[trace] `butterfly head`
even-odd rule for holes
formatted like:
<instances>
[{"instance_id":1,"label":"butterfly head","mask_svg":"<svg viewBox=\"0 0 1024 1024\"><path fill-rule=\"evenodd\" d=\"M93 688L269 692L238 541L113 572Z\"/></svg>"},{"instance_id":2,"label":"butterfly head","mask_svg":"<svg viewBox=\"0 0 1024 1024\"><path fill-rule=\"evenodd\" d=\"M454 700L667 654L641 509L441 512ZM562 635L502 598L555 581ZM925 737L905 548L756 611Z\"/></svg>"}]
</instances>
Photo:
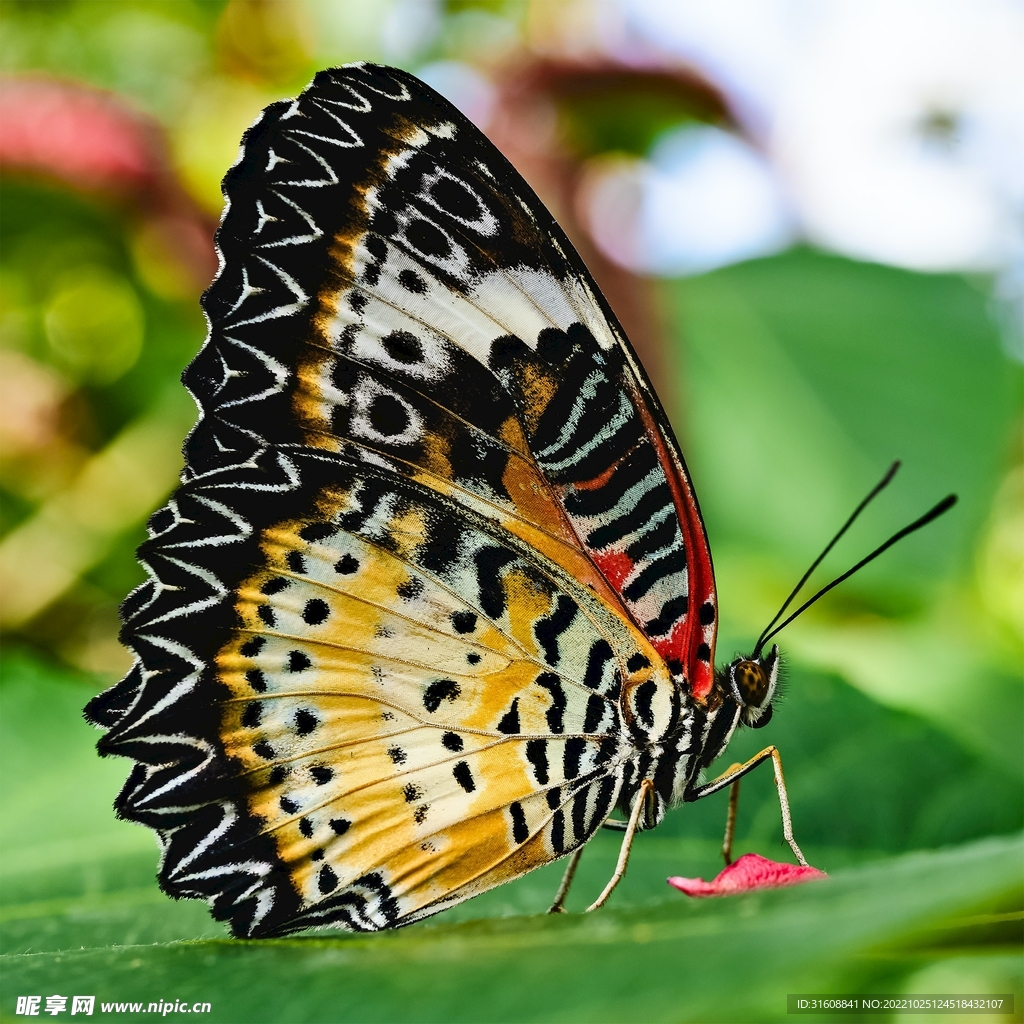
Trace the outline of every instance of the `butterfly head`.
<instances>
[{"instance_id":1,"label":"butterfly head","mask_svg":"<svg viewBox=\"0 0 1024 1024\"><path fill-rule=\"evenodd\" d=\"M753 728L760 728L768 724L773 713L772 702L778 684L780 660L778 646L774 644L768 654L736 658L721 673L722 689L734 699L741 709L740 718L743 724Z\"/></svg>"}]
</instances>

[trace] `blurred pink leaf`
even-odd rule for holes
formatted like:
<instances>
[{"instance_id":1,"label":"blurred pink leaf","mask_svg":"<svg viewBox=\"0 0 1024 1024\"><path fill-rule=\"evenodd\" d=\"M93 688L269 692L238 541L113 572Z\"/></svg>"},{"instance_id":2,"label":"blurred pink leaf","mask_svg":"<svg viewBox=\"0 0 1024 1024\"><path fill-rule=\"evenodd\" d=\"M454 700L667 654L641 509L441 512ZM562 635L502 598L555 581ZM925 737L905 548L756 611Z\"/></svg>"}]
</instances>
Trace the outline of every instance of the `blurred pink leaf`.
<instances>
[{"instance_id":1,"label":"blurred pink leaf","mask_svg":"<svg viewBox=\"0 0 1024 1024\"><path fill-rule=\"evenodd\" d=\"M675 876L668 878L668 884L689 896L698 897L729 895L760 889L788 886L827 877L825 873L814 867L777 862L750 853L742 856L726 868L711 882L698 879Z\"/></svg>"},{"instance_id":2,"label":"blurred pink leaf","mask_svg":"<svg viewBox=\"0 0 1024 1024\"><path fill-rule=\"evenodd\" d=\"M0 170L43 177L80 191L107 197L128 211L142 231L150 265L164 264L165 276L172 271L183 282L176 291L197 294L207 285L217 266L212 240L214 227L183 188L173 164L163 127L153 118L113 94L79 83L33 75L0 80Z\"/></svg>"},{"instance_id":3,"label":"blurred pink leaf","mask_svg":"<svg viewBox=\"0 0 1024 1024\"><path fill-rule=\"evenodd\" d=\"M157 127L111 95L82 85L36 77L5 80L0 107L4 128L0 149L0 162L5 166L59 177L80 188L111 190L152 190L164 172L166 158Z\"/></svg>"}]
</instances>

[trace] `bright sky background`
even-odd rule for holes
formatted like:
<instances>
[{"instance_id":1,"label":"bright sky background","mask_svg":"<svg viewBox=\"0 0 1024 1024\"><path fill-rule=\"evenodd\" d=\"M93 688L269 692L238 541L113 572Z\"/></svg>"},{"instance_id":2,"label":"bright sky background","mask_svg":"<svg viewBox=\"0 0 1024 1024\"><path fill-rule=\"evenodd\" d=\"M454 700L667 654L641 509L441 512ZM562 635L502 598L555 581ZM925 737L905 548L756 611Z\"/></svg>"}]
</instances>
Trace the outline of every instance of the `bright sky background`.
<instances>
[{"instance_id":1,"label":"bright sky background","mask_svg":"<svg viewBox=\"0 0 1024 1024\"><path fill-rule=\"evenodd\" d=\"M693 65L727 93L752 145L703 128L691 129L692 139L678 133L654 150L647 165L628 171L643 186L635 238L619 255L638 269L656 273L695 272L786 246L795 235L852 257L926 271L995 271L1005 292L1024 276L1024 8L1012 0L815 0L619 0L616 32L609 33L610 49L641 44Z\"/></svg>"}]
</instances>

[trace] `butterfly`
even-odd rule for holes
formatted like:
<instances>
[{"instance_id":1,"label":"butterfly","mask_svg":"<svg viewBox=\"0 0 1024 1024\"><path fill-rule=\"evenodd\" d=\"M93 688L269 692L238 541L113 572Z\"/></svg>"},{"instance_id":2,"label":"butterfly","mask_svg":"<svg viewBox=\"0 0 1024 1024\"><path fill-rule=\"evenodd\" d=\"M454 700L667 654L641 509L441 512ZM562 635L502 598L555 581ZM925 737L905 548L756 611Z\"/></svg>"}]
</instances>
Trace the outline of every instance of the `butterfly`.
<instances>
[{"instance_id":1,"label":"butterfly","mask_svg":"<svg viewBox=\"0 0 1024 1024\"><path fill-rule=\"evenodd\" d=\"M657 826L669 807L717 792L769 757L774 761L786 836L797 858L777 750L772 747L708 784L700 780L739 726L761 727L771 716L779 663L777 647L713 671L718 611L709 545L691 479L660 403L615 317L565 235L517 172L461 113L414 76L388 67L354 64L321 72L297 99L270 105L248 132L224 183L226 209L216 237L221 268L203 299L210 334L182 377L200 408L179 489L152 518L138 556L149 578L124 601L122 639L137 657L125 679L89 703L86 716L107 730L98 748L136 761L115 806L120 816L153 827L163 847L159 883L170 896L200 898L240 936L269 936L328 924L365 932L417 921L567 855L573 855L554 909L560 907L579 853L603 824L627 833L618 868L596 907L620 878L634 833Z\"/></svg>"}]
</instances>

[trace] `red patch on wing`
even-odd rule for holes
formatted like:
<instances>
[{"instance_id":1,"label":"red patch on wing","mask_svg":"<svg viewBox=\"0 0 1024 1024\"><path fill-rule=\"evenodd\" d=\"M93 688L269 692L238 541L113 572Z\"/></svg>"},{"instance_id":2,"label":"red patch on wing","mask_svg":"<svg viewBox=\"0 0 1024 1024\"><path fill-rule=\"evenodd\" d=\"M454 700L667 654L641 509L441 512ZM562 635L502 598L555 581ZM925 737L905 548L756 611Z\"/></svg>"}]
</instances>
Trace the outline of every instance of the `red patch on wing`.
<instances>
[{"instance_id":1,"label":"red patch on wing","mask_svg":"<svg viewBox=\"0 0 1024 1024\"><path fill-rule=\"evenodd\" d=\"M777 862L750 853L742 856L722 871L713 881L675 876L668 879L668 884L689 896L698 897L729 895L760 889L789 886L827 877L825 873L814 867Z\"/></svg>"},{"instance_id":2,"label":"red patch on wing","mask_svg":"<svg viewBox=\"0 0 1024 1024\"><path fill-rule=\"evenodd\" d=\"M612 551L605 553L592 553L591 557L604 577L617 592L621 591L622 585L634 568L632 560L623 552Z\"/></svg>"},{"instance_id":3,"label":"red patch on wing","mask_svg":"<svg viewBox=\"0 0 1024 1024\"><path fill-rule=\"evenodd\" d=\"M712 666L698 661L693 670L693 677L691 681L691 692L696 699L702 701L707 697L712 688L714 677Z\"/></svg>"},{"instance_id":4,"label":"red patch on wing","mask_svg":"<svg viewBox=\"0 0 1024 1024\"><path fill-rule=\"evenodd\" d=\"M663 638L652 640L652 644L662 657L668 660L679 657L688 632L687 622L684 620L676 623L669 635Z\"/></svg>"}]
</instances>

